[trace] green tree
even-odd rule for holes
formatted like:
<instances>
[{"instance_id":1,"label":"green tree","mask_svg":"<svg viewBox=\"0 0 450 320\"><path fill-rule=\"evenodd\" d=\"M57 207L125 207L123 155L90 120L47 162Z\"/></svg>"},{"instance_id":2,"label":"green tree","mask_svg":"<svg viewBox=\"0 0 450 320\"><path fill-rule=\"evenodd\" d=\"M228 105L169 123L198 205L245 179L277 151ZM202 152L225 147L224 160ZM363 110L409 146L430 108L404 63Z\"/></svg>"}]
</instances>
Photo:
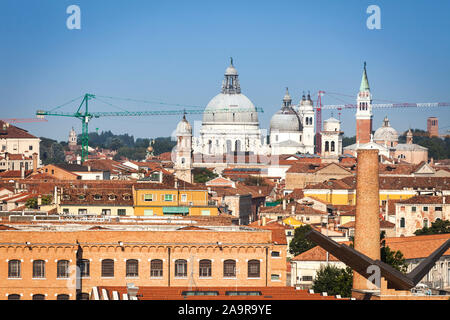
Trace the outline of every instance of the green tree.
<instances>
[{"instance_id":1,"label":"green tree","mask_svg":"<svg viewBox=\"0 0 450 320\"><path fill-rule=\"evenodd\" d=\"M414 233L416 235L426 235L439 234L443 234L450 233L450 221L448 220L444 220L438 219L434 222L432 222L431 227L425 227L421 229L416 230Z\"/></svg>"},{"instance_id":2,"label":"green tree","mask_svg":"<svg viewBox=\"0 0 450 320\"><path fill-rule=\"evenodd\" d=\"M194 182L197 183L204 183L218 176L217 174L205 168L194 168L192 171L192 172L194 176Z\"/></svg>"},{"instance_id":3,"label":"green tree","mask_svg":"<svg viewBox=\"0 0 450 320\"><path fill-rule=\"evenodd\" d=\"M25 204L25 207L31 209L38 209L38 203L37 198L31 198L27 200Z\"/></svg>"},{"instance_id":4,"label":"green tree","mask_svg":"<svg viewBox=\"0 0 450 320\"><path fill-rule=\"evenodd\" d=\"M342 144L343 147L345 147L353 144L356 143L356 136L352 136L354 137L343 137Z\"/></svg>"},{"instance_id":5,"label":"green tree","mask_svg":"<svg viewBox=\"0 0 450 320\"><path fill-rule=\"evenodd\" d=\"M317 273L315 278L313 282L312 289L316 292L326 292L330 295L341 295L341 297L351 297L352 290L353 274L352 269L348 268L343 269L332 265L322 265L320 269Z\"/></svg>"},{"instance_id":6,"label":"green tree","mask_svg":"<svg viewBox=\"0 0 450 320\"><path fill-rule=\"evenodd\" d=\"M308 233L313 228L309 225L302 225L304 226L297 227L295 230L294 237L290 243L289 246L289 252L295 256L308 250L309 250L317 245L316 244L305 237L306 233Z\"/></svg>"},{"instance_id":7,"label":"green tree","mask_svg":"<svg viewBox=\"0 0 450 320\"><path fill-rule=\"evenodd\" d=\"M44 195L43 197L42 195L41 204L44 205L50 205L52 201L52 196L50 195Z\"/></svg>"},{"instance_id":8,"label":"green tree","mask_svg":"<svg viewBox=\"0 0 450 320\"><path fill-rule=\"evenodd\" d=\"M399 271L403 273L406 273L408 265L401 251L397 250L397 251L390 249L389 246L386 246L385 237L385 231L382 231L380 235L380 243L381 241L380 253L381 261L382 261L388 264Z\"/></svg>"}]
</instances>

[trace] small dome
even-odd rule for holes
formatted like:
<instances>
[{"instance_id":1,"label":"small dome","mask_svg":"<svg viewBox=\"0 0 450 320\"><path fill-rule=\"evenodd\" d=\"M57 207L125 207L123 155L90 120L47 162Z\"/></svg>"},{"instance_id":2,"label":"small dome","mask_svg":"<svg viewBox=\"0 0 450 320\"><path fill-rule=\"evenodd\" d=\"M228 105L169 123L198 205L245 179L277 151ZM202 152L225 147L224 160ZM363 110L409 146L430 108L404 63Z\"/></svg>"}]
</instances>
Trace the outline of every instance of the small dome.
<instances>
[{"instance_id":1,"label":"small dome","mask_svg":"<svg viewBox=\"0 0 450 320\"><path fill-rule=\"evenodd\" d=\"M231 65L226 69L225 74L226 75L238 75L238 73L236 69L233 65Z\"/></svg>"},{"instance_id":2,"label":"small dome","mask_svg":"<svg viewBox=\"0 0 450 320\"><path fill-rule=\"evenodd\" d=\"M284 107L276 112L271 119L270 124L270 130L276 130L282 132L295 132L302 131L302 126L299 118L297 113L290 107Z\"/></svg>"},{"instance_id":3,"label":"small dome","mask_svg":"<svg viewBox=\"0 0 450 320\"><path fill-rule=\"evenodd\" d=\"M389 120L386 116L383 122L383 126L377 129L374 134L373 139L374 141L391 142L398 142L398 134L396 130L390 126Z\"/></svg>"},{"instance_id":4,"label":"small dome","mask_svg":"<svg viewBox=\"0 0 450 320\"><path fill-rule=\"evenodd\" d=\"M323 120L323 125L324 131L340 131L340 121L337 119L333 117L332 117L328 119L324 121Z\"/></svg>"},{"instance_id":5,"label":"small dome","mask_svg":"<svg viewBox=\"0 0 450 320\"><path fill-rule=\"evenodd\" d=\"M186 119L184 115L183 118L178 124L176 128L176 136L192 135L192 128L190 124Z\"/></svg>"}]
</instances>

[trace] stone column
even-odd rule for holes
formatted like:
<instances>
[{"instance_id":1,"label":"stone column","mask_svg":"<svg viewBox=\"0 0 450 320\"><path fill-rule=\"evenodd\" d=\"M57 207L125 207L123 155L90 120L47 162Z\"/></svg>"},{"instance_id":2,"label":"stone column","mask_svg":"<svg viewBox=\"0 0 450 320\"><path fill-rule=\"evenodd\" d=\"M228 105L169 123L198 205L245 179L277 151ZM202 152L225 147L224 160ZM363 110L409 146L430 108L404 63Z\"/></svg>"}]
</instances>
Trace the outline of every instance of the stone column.
<instances>
[{"instance_id":1,"label":"stone column","mask_svg":"<svg viewBox=\"0 0 450 320\"><path fill-rule=\"evenodd\" d=\"M379 195L379 171L378 150L370 149L361 149L357 151L357 168L356 201L355 234L354 243L355 241L355 249L360 252L375 260L380 258L380 246ZM377 290L376 286L372 284L365 278L354 271L353 282L353 290Z\"/></svg>"}]
</instances>

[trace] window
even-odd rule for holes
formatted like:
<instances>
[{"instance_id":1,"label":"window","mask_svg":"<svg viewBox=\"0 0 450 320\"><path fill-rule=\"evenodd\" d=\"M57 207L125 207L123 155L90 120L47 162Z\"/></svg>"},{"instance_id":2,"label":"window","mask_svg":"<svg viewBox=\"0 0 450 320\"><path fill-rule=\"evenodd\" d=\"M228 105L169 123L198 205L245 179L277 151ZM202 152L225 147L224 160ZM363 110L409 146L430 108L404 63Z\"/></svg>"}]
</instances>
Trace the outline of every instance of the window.
<instances>
[{"instance_id":1,"label":"window","mask_svg":"<svg viewBox=\"0 0 450 320\"><path fill-rule=\"evenodd\" d=\"M102 198L103 197L99 194L95 194L94 196L94 200L101 200Z\"/></svg>"},{"instance_id":2,"label":"window","mask_svg":"<svg viewBox=\"0 0 450 320\"><path fill-rule=\"evenodd\" d=\"M280 252L278 251L272 251L271 254L272 257L280 257Z\"/></svg>"},{"instance_id":3,"label":"window","mask_svg":"<svg viewBox=\"0 0 450 320\"><path fill-rule=\"evenodd\" d=\"M271 281L279 281L280 279L280 275L278 274L272 274L271 277Z\"/></svg>"},{"instance_id":4,"label":"window","mask_svg":"<svg viewBox=\"0 0 450 320\"><path fill-rule=\"evenodd\" d=\"M77 262L78 266L80 269L80 273L81 277L89 277L90 275L90 261L87 259L83 259Z\"/></svg>"},{"instance_id":5,"label":"window","mask_svg":"<svg viewBox=\"0 0 450 320\"><path fill-rule=\"evenodd\" d=\"M411 210L412 212L416 212L417 209L416 206L412 206Z\"/></svg>"},{"instance_id":6,"label":"window","mask_svg":"<svg viewBox=\"0 0 450 320\"><path fill-rule=\"evenodd\" d=\"M68 278L69 276L69 261L67 260L59 260L57 263L57 278Z\"/></svg>"},{"instance_id":7,"label":"window","mask_svg":"<svg viewBox=\"0 0 450 320\"><path fill-rule=\"evenodd\" d=\"M33 150L33 146L31 145L29 145L29 149L30 151Z\"/></svg>"},{"instance_id":8,"label":"window","mask_svg":"<svg viewBox=\"0 0 450 320\"><path fill-rule=\"evenodd\" d=\"M173 201L173 195L171 194L165 194L164 197L164 201Z\"/></svg>"},{"instance_id":9,"label":"window","mask_svg":"<svg viewBox=\"0 0 450 320\"><path fill-rule=\"evenodd\" d=\"M440 207L435 207L435 211L442 211L442 207L438 206Z\"/></svg>"},{"instance_id":10,"label":"window","mask_svg":"<svg viewBox=\"0 0 450 320\"><path fill-rule=\"evenodd\" d=\"M405 228L405 219L403 216L400 220L400 228Z\"/></svg>"},{"instance_id":11,"label":"window","mask_svg":"<svg viewBox=\"0 0 450 320\"><path fill-rule=\"evenodd\" d=\"M116 195L112 194L111 194L109 196L108 194L108 199L111 200L116 200Z\"/></svg>"},{"instance_id":12,"label":"window","mask_svg":"<svg viewBox=\"0 0 450 320\"><path fill-rule=\"evenodd\" d=\"M153 209L144 209L144 216L152 216L153 214Z\"/></svg>"},{"instance_id":13,"label":"window","mask_svg":"<svg viewBox=\"0 0 450 320\"><path fill-rule=\"evenodd\" d=\"M150 265L150 276L153 277L162 277L163 275L163 261L159 259L152 259Z\"/></svg>"},{"instance_id":14,"label":"window","mask_svg":"<svg viewBox=\"0 0 450 320\"><path fill-rule=\"evenodd\" d=\"M251 278L259 278L260 276L260 261L258 260L252 260L248 261L248 277Z\"/></svg>"},{"instance_id":15,"label":"window","mask_svg":"<svg viewBox=\"0 0 450 320\"><path fill-rule=\"evenodd\" d=\"M118 209L117 212L118 215L121 216L125 216L126 214L126 209Z\"/></svg>"},{"instance_id":16,"label":"window","mask_svg":"<svg viewBox=\"0 0 450 320\"><path fill-rule=\"evenodd\" d=\"M126 261L126 277L138 277L138 260L134 259L130 259Z\"/></svg>"},{"instance_id":17,"label":"window","mask_svg":"<svg viewBox=\"0 0 450 320\"><path fill-rule=\"evenodd\" d=\"M210 210L201 210L201 215L204 216L210 216Z\"/></svg>"},{"instance_id":18,"label":"window","mask_svg":"<svg viewBox=\"0 0 450 320\"><path fill-rule=\"evenodd\" d=\"M102 209L101 214L104 215L111 215L111 209Z\"/></svg>"},{"instance_id":19,"label":"window","mask_svg":"<svg viewBox=\"0 0 450 320\"><path fill-rule=\"evenodd\" d=\"M144 194L144 201L149 202L153 201L153 194Z\"/></svg>"},{"instance_id":20,"label":"window","mask_svg":"<svg viewBox=\"0 0 450 320\"><path fill-rule=\"evenodd\" d=\"M19 260L12 260L8 262L8 278L20 278L21 276L21 261Z\"/></svg>"},{"instance_id":21,"label":"window","mask_svg":"<svg viewBox=\"0 0 450 320\"><path fill-rule=\"evenodd\" d=\"M187 261L183 259L179 259L175 261L175 277L186 277L187 275Z\"/></svg>"},{"instance_id":22,"label":"window","mask_svg":"<svg viewBox=\"0 0 450 320\"><path fill-rule=\"evenodd\" d=\"M89 300L89 294L87 293L81 293L77 294L77 300Z\"/></svg>"},{"instance_id":23,"label":"window","mask_svg":"<svg viewBox=\"0 0 450 320\"><path fill-rule=\"evenodd\" d=\"M68 300L70 299L69 295L65 294L60 294L58 295L57 296L57 300Z\"/></svg>"},{"instance_id":24,"label":"window","mask_svg":"<svg viewBox=\"0 0 450 320\"><path fill-rule=\"evenodd\" d=\"M329 150L329 141L326 141L325 144L325 152L328 152Z\"/></svg>"},{"instance_id":25,"label":"window","mask_svg":"<svg viewBox=\"0 0 450 320\"><path fill-rule=\"evenodd\" d=\"M41 294L34 294L32 298L32 300L45 300L45 295Z\"/></svg>"},{"instance_id":26,"label":"window","mask_svg":"<svg viewBox=\"0 0 450 320\"><path fill-rule=\"evenodd\" d=\"M182 291L182 295L185 296L217 296L219 295L218 291Z\"/></svg>"},{"instance_id":27,"label":"window","mask_svg":"<svg viewBox=\"0 0 450 320\"><path fill-rule=\"evenodd\" d=\"M303 276L302 279L302 281L313 281L313 277L311 276Z\"/></svg>"},{"instance_id":28,"label":"window","mask_svg":"<svg viewBox=\"0 0 450 320\"><path fill-rule=\"evenodd\" d=\"M33 278L45 278L45 261L41 260L37 260L33 261Z\"/></svg>"},{"instance_id":29,"label":"window","mask_svg":"<svg viewBox=\"0 0 450 320\"><path fill-rule=\"evenodd\" d=\"M234 260L225 260L224 263L223 268L224 266L223 272L223 276L226 277L236 277L236 261Z\"/></svg>"},{"instance_id":30,"label":"window","mask_svg":"<svg viewBox=\"0 0 450 320\"><path fill-rule=\"evenodd\" d=\"M182 194L181 197L181 202L187 202L187 194Z\"/></svg>"},{"instance_id":31,"label":"window","mask_svg":"<svg viewBox=\"0 0 450 320\"><path fill-rule=\"evenodd\" d=\"M78 209L78 214L80 215L85 214L86 216L87 212L87 209Z\"/></svg>"},{"instance_id":32,"label":"window","mask_svg":"<svg viewBox=\"0 0 450 320\"><path fill-rule=\"evenodd\" d=\"M225 295L230 296L260 296L263 294L259 291L226 291Z\"/></svg>"},{"instance_id":33,"label":"window","mask_svg":"<svg viewBox=\"0 0 450 320\"><path fill-rule=\"evenodd\" d=\"M426 206L424 206L423 209L423 211L428 211L428 207Z\"/></svg>"},{"instance_id":34,"label":"window","mask_svg":"<svg viewBox=\"0 0 450 320\"><path fill-rule=\"evenodd\" d=\"M20 298L21 298L19 294L9 294L8 296L8 300L20 300Z\"/></svg>"},{"instance_id":35,"label":"window","mask_svg":"<svg viewBox=\"0 0 450 320\"><path fill-rule=\"evenodd\" d=\"M69 214L69 209L65 208L63 210L63 214Z\"/></svg>"},{"instance_id":36,"label":"window","mask_svg":"<svg viewBox=\"0 0 450 320\"><path fill-rule=\"evenodd\" d=\"M211 260L204 259L199 261L199 277L211 277L212 269Z\"/></svg>"},{"instance_id":37,"label":"window","mask_svg":"<svg viewBox=\"0 0 450 320\"><path fill-rule=\"evenodd\" d=\"M114 260L112 259L103 259L101 265L101 276L104 277L114 277Z\"/></svg>"},{"instance_id":38,"label":"window","mask_svg":"<svg viewBox=\"0 0 450 320\"><path fill-rule=\"evenodd\" d=\"M85 195L78 195L78 199L81 200L85 200Z\"/></svg>"}]
</instances>

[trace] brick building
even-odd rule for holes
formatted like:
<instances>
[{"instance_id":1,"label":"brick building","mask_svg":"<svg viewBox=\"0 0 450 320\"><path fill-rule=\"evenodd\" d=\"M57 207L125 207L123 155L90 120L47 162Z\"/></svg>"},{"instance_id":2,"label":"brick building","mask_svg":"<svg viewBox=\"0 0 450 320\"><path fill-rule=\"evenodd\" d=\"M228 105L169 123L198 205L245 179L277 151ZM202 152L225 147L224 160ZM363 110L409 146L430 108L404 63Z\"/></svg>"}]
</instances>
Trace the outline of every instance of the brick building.
<instances>
[{"instance_id":1,"label":"brick building","mask_svg":"<svg viewBox=\"0 0 450 320\"><path fill-rule=\"evenodd\" d=\"M93 287L100 286L123 286L128 282L140 287L237 287L261 287L284 286L286 281L286 243L281 243L274 238L273 231L230 226L209 226L185 227L173 225L154 226L101 224L101 226L64 223L66 224L38 225L15 224L3 225L0 229L0 282L0 299L74 299L76 296L87 300ZM80 268L77 276L75 265Z\"/></svg>"}]
</instances>

